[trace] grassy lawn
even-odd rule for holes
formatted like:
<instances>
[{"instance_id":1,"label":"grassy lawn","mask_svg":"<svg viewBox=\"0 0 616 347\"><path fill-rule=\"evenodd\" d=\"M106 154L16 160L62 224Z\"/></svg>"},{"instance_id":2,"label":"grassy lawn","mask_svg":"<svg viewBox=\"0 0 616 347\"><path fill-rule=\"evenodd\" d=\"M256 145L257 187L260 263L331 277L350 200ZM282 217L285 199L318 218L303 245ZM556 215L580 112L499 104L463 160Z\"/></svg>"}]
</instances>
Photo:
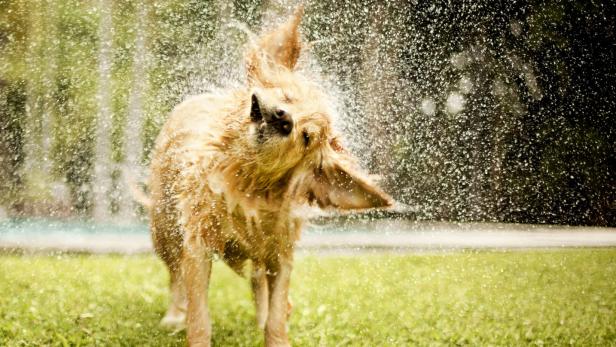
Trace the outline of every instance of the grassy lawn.
<instances>
[{"instance_id":1,"label":"grassy lawn","mask_svg":"<svg viewBox=\"0 0 616 347\"><path fill-rule=\"evenodd\" d=\"M299 257L296 263L291 294L294 305L290 334L295 346L329 346L348 345L371 346L438 345L616 345L616 249L568 250L513 252L461 252L441 254L395 255L370 255L359 257ZM167 304L166 274L161 263L153 256L5 256L0 256L0 345L97 345L152 346L185 345L184 333L171 333L156 326ZM217 262L210 294L214 345L219 346L262 346L262 335L256 328L248 283Z\"/></svg>"}]
</instances>

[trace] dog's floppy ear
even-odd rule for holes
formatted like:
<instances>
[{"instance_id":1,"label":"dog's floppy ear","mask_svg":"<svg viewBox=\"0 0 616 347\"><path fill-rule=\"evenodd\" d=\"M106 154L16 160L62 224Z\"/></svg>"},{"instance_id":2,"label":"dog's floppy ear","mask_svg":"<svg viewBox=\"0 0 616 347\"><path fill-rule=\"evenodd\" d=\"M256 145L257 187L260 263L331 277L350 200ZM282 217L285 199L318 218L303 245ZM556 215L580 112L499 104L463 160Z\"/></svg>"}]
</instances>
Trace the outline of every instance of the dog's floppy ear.
<instances>
[{"instance_id":1,"label":"dog's floppy ear","mask_svg":"<svg viewBox=\"0 0 616 347\"><path fill-rule=\"evenodd\" d=\"M295 67L300 55L302 45L298 29L303 13L303 6L299 6L289 20L272 31L261 37L249 52L246 58L246 63L248 75L250 81L259 80L264 83L262 74L271 66L266 66L269 62L291 70Z\"/></svg>"},{"instance_id":2,"label":"dog's floppy ear","mask_svg":"<svg viewBox=\"0 0 616 347\"><path fill-rule=\"evenodd\" d=\"M315 202L322 208L330 207L347 210L376 208L392 206L392 199L385 193L370 181L368 177L348 167L348 165L345 161L338 158L323 163L322 167L314 171L314 179L308 192L308 198L310 202Z\"/></svg>"}]
</instances>

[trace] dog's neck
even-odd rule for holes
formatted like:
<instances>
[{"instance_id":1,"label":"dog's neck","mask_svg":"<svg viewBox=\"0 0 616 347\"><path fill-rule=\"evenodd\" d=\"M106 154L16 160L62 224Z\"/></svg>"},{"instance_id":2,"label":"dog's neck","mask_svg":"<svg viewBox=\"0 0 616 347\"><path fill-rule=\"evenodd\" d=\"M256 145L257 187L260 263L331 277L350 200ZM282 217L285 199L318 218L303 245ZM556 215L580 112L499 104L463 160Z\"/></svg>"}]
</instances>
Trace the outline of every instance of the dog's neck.
<instances>
[{"instance_id":1,"label":"dog's neck","mask_svg":"<svg viewBox=\"0 0 616 347\"><path fill-rule=\"evenodd\" d=\"M258 199L272 206L279 206L285 200L289 198L288 193L293 171L291 170L284 172L274 172L263 167L254 161L244 157L240 158L232 156L227 156L219 162L216 168L216 172L226 194L236 195L252 199Z\"/></svg>"}]
</instances>

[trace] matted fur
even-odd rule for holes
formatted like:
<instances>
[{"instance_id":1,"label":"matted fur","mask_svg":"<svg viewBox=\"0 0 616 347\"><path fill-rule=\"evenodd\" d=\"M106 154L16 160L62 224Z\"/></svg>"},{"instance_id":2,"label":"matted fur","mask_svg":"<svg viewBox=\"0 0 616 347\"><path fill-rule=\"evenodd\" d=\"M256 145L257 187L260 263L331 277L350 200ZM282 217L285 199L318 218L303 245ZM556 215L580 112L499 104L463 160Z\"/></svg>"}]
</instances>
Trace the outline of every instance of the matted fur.
<instances>
[{"instance_id":1,"label":"matted fur","mask_svg":"<svg viewBox=\"0 0 616 347\"><path fill-rule=\"evenodd\" d=\"M217 253L239 274L246 260L252 263L252 283L259 326L265 329L266 346L289 346L285 325L289 313L288 292L294 245L300 234L303 217L294 212L304 204L316 204L322 208L359 209L391 206L391 199L371 182L368 176L360 173L354 160L343 148L331 125L331 109L328 99L319 86L294 70L300 55L302 45L298 29L302 12L300 8L288 21L252 44L246 55L247 84L243 88L192 97L176 107L157 139L151 166L151 231L156 251L170 269L172 301L162 324L180 326L186 320L189 345L209 345L211 331L207 306L207 292L212 256ZM277 132L268 122L251 119L254 100L258 100L259 109L264 113L284 110L294 123L289 135Z\"/></svg>"}]
</instances>

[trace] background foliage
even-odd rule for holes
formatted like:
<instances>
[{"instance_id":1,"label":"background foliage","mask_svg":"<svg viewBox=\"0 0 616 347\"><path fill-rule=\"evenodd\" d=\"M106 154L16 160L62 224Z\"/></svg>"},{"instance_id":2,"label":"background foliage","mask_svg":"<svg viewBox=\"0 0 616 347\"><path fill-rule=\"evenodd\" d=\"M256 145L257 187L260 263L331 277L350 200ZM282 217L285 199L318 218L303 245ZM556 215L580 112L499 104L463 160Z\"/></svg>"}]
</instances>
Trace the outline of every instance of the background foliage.
<instances>
[{"instance_id":1,"label":"background foliage","mask_svg":"<svg viewBox=\"0 0 616 347\"><path fill-rule=\"evenodd\" d=\"M391 1L307 1L303 35L313 43L309 56L340 103L341 126L349 134L348 143L369 169L384 175L384 186L399 200L415 207L420 218L436 219L603 225L616 225L616 132L614 123L616 76L615 6L610 2L580 1ZM112 177L107 209L113 214L121 212L122 169L133 138L139 138L140 162L146 165L153 140L171 108L185 96L241 80L241 48L246 36L231 24L241 22L256 32L290 12L293 5L274 1L168 1L151 5L134 1L0 0L0 202L10 214L91 215L97 176L95 170L101 133L110 135L109 166L103 174ZM105 5L111 9L111 110L108 130L99 132L100 102L101 26ZM136 94L141 94L140 112L130 116ZM140 124L137 133L127 133L132 121ZM145 41L145 52L139 52L139 34Z\"/></svg>"}]
</instances>

